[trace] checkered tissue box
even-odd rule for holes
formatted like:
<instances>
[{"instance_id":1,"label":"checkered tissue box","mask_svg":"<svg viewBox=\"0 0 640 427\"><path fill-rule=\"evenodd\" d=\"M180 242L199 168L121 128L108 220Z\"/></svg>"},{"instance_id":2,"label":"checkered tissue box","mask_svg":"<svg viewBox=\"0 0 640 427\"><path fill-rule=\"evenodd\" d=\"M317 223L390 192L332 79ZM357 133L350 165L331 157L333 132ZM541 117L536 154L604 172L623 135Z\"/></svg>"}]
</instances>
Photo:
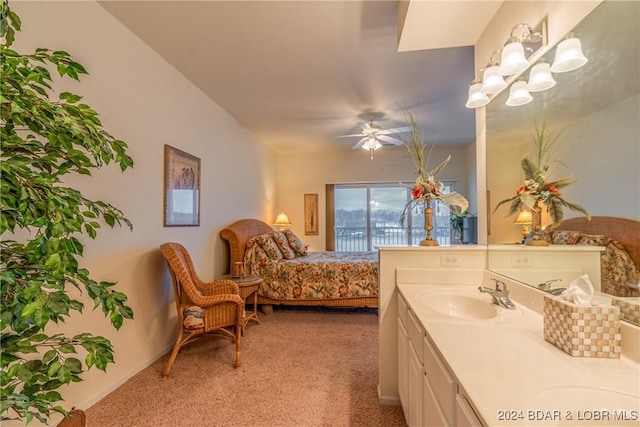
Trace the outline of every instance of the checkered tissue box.
<instances>
[{"instance_id":1,"label":"checkered tissue box","mask_svg":"<svg viewBox=\"0 0 640 427\"><path fill-rule=\"evenodd\" d=\"M544 338L571 356L584 357L610 358L615 359L620 358L621 352L620 314L618 307L602 305L583 306L574 304L559 297L553 297L544 295Z\"/></svg>"}]
</instances>

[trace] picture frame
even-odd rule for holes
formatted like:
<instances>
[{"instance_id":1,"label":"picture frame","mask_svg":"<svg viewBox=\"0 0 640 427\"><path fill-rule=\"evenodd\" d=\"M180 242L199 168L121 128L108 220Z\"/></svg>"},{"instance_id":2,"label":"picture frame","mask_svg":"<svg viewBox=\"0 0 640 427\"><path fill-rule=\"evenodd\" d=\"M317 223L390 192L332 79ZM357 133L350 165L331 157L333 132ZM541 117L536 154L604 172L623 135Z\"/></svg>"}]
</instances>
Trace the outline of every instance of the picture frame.
<instances>
[{"instance_id":1,"label":"picture frame","mask_svg":"<svg viewBox=\"0 0 640 427\"><path fill-rule=\"evenodd\" d=\"M304 194L304 231L305 235L319 235L319 229L318 225L319 221L318 212L318 193L312 194Z\"/></svg>"},{"instance_id":2,"label":"picture frame","mask_svg":"<svg viewBox=\"0 0 640 427\"><path fill-rule=\"evenodd\" d=\"M164 206L163 223L165 227L200 226L200 199L201 159L169 145L164 144Z\"/></svg>"}]
</instances>

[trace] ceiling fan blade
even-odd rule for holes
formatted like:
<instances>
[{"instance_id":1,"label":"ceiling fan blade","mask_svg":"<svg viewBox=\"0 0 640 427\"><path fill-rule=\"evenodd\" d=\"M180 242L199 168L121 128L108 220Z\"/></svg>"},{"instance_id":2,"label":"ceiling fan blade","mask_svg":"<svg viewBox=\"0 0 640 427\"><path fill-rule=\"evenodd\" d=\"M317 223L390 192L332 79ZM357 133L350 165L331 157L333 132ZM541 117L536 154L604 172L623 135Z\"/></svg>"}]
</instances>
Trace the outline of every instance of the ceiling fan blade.
<instances>
[{"instance_id":1,"label":"ceiling fan blade","mask_svg":"<svg viewBox=\"0 0 640 427\"><path fill-rule=\"evenodd\" d=\"M364 143L368 140L368 137L363 137L365 138L361 138L356 145L353 146L354 151L355 150L361 148Z\"/></svg>"},{"instance_id":2,"label":"ceiling fan blade","mask_svg":"<svg viewBox=\"0 0 640 427\"><path fill-rule=\"evenodd\" d=\"M339 138L356 137L361 137L364 135L361 133L357 133L359 134L352 134L337 136L333 138Z\"/></svg>"},{"instance_id":3,"label":"ceiling fan blade","mask_svg":"<svg viewBox=\"0 0 640 427\"><path fill-rule=\"evenodd\" d=\"M378 139L385 142L395 145L401 145L404 143L403 142L395 138L390 137L385 135L378 135L377 138Z\"/></svg>"},{"instance_id":4,"label":"ceiling fan blade","mask_svg":"<svg viewBox=\"0 0 640 427\"><path fill-rule=\"evenodd\" d=\"M397 128L394 128L380 131L378 134L383 135L393 134L398 133L403 133L411 131L412 127L401 127Z\"/></svg>"}]
</instances>

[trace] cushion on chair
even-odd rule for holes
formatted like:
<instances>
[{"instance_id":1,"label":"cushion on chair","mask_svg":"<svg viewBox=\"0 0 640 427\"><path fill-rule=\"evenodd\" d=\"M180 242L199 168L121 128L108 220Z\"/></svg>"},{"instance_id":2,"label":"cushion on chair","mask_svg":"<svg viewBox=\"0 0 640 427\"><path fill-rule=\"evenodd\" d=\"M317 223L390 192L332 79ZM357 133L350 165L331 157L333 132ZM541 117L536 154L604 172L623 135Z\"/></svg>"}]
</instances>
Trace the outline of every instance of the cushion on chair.
<instances>
[{"instance_id":1,"label":"cushion on chair","mask_svg":"<svg viewBox=\"0 0 640 427\"><path fill-rule=\"evenodd\" d=\"M197 306L189 306L184 309L184 319L183 324L185 329L192 330L200 329L204 327L204 311L201 307Z\"/></svg>"},{"instance_id":2,"label":"cushion on chair","mask_svg":"<svg viewBox=\"0 0 640 427\"><path fill-rule=\"evenodd\" d=\"M288 240L282 232L276 231L272 231L271 235L273 239L282 253L285 259L293 259L296 257L296 253L289 244Z\"/></svg>"},{"instance_id":3,"label":"cushion on chair","mask_svg":"<svg viewBox=\"0 0 640 427\"><path fill-rule=\"evenodd\" d=\"M273 239L270 233L266 233L255 238L258 243L262 248L269 258L275 260L283 259L283 255L276 243Z\"/></svg>"},{"instance_id":4,"label":"cushion on chair","mask_svg":"<svg viewBox=\"0 0 640 427\"><path fill-rule=\"evenodd\" d=\"M302 256L307 256L307 249L301 240L290 230L286 229L284 233L291 248L298 254Z\"/></svg>"}]
</instances>

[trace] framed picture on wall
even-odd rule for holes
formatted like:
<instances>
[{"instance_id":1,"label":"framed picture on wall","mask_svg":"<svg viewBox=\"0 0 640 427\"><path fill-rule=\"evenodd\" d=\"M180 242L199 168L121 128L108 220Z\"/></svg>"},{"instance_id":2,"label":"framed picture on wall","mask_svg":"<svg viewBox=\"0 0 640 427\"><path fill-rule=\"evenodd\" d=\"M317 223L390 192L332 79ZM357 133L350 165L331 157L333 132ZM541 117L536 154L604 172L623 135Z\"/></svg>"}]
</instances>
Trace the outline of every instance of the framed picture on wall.
<instances>
[{"instance_id":1,"label":"framed picture on wall","mask_svg":"<svg viewBox=\"0 0 640 427\"><path fill-rule=\"evenodd\" d=\"M318 221L319 223L318 212L318 194L304 194L304 223L305 235L319 235Z\"/></svg>"},{"instance_id":2,"label":"framed picture on wall","mask_svg":"<svg viewBox=\"0 0 640 427\"><path fill-rule=\"evenodd\" d=\"M165 144L164 149L164 227L183 226L199 226L200 184L200 159L185 152Z\"/></svg>"}]
</instances>

